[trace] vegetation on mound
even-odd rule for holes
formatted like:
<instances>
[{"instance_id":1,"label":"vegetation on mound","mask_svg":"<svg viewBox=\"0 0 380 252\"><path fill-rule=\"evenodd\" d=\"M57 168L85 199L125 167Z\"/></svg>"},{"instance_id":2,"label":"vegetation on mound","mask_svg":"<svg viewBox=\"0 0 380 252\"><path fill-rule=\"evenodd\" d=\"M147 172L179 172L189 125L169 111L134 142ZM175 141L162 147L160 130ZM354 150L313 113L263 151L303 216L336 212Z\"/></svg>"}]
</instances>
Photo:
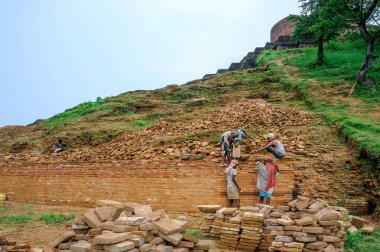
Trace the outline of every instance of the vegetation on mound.
<instances>
[{"instance_id":1,"label":"vegetation on mound","mask_svg":"<svg viewBox=\"0 0 380 252\"><path fill-rule=\"evenodd\" d=\"M39 220L43 221L48 224L59 224L67 221L72 220L75 218L75 215L73 214L53 213L43 213L45 214L40 214L38 218Z\"/></svg>"},{"instance_id":2,"label":"vegetation on mound","mask_svg":"<svg viewBox=\"0 0 380 252\"><path fill-rule=\"evenodd\" d=\"M344 245L345 251L352 251L352 250L356 252L365 252L380 251L380 228L376 228L373 234L366 234L359 231L354 233L348 233L344 240L345 244Z\"/></svg>"},{"instance_id":3,"label":"vegetation on mound","mask_svg":"<svg viewBox=\"0 0 380 252\"><path fill-rule=\"evenodd\" d=\"M267 64L275 61L282 60L287 65L299 68L300 77L294 75L282 81L283 89L296 93L295 97L304 102L308 109L319 114L325 119L327 123L337 126L341 134L356 146L362 156L369 159L374 158L379 159L380 155L380 122L379 118L380 96L380 63L377 59L372 65L371 70L368 74L369 79L378 87L377 92L372 92L360 89L351 97L354 99L346 99L348 94L350 85L355 79L355 70L360 64L365 55L365 51L363 47L364 42L359 38L357 34L353 33L329 42L326 47L326 63L323 65L314 65L316 48L310 48L282 51L266 51L259 58L260 64ZM377 54L380 50L380 44L378 41L375 46ZM377 162L378 170L380 168Z\"/></svg>"}]
</instances>

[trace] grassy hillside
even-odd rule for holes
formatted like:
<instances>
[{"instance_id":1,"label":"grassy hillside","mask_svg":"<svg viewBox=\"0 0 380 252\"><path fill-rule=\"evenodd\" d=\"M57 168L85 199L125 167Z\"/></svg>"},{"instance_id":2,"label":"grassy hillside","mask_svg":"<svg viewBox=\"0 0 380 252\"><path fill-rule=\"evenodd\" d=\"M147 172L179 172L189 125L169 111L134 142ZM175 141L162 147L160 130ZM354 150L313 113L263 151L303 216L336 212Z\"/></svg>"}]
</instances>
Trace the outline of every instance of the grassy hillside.
<instances>
[{"instance_id":1,"label":"grassy hillside","mask_svg":"<svg viewBox=\"0 0 380 252\"><path fill-rule=\"evenodd\" d=\"M287 86L287 88L296 92L303 101L308 110L317 113L325 119L327 123L336 126L343 136L355 146L359 150L359 154L365 158L375 158L374 164L380 170L378 162L380 153L380 63L378 59L375 60L367 76L378 88L376 92L371 92L365 88L359 88L350 100L346 98L348 94L350 87L354 82L357 70L362 63L365 55L365 49L364 41L356 34L348 34L347 36L337 39L326 44L325 49L327 60L326 64L321 66L314 64L316 56L316 48L309 48L286 51L267 51L258 59L263 64L271 63L275 65L280 59L284 61L285 67L276 67L281 73L288 67L289 76L282 82L284 90ZM378 57L380 50L380 44L378 41L375 48L375 52Z\"/></svg>"}]
</instances>

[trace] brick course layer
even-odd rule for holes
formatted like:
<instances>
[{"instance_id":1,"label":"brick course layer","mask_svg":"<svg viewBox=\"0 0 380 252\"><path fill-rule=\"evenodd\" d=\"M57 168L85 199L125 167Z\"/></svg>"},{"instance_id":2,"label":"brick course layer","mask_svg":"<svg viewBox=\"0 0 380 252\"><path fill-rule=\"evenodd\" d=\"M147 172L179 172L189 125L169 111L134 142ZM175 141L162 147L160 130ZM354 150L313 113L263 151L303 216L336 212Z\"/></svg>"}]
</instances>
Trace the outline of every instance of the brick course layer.
<instances>
[{"instance_id":1,"label":"brick course layer","mask_svg":"<svg viewBox=\"0 0 380 252\"><path fill-rule=\"evenodd\" d=\"M218 162L202 160L200 161L172 161L164 163L135 161L131 162L83 163L59 164L55 163L33 164L0 164L0 191L6 193L10 199L14 201L40 203L58 205L70 205L91 207L95 206L95 201L99 199L117 199L124 202L131 201L150 204L155 208L164 208L171 212L197 213L197 205L213 203L227 205L226 192L226 182L223 172L224 168L219 166ZM239 166L237 181L242 188L241 205L252 205L258 202L259 191L256 187L257 171L252 164L245 163ZM286 167L280 167L281 173L277 181L277 185L271 202L275 205L281 204L291 201L294 185L294 171Z\"/></svg>"}]
</instances>

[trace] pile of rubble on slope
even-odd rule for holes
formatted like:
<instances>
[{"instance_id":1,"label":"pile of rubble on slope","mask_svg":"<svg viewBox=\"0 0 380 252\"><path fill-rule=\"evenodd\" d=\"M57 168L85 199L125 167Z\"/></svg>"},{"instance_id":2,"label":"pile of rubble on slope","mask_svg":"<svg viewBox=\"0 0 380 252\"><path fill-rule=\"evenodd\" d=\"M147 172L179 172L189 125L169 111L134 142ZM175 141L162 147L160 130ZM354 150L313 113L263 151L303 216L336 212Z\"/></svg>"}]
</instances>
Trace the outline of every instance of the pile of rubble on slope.
<instances>
[{"instance_id":1,"label":"pile of rubble on slope","mask_svg":"<svg viewBox=\"0 0 380 252\"><path fill-rule=\"evenodd\" d=\"M93 149L86 148L73 150L68 150L61 153L54 157L50 154L39 156L32 156L24 158L29 161L34 161L38 162L46 160L50 161L54 158L61 161L97 161L138 159L152 159L165 157L172 158L177 158L181 156L189 156L201 158L208 155L213 156L219 149L217 144L209 144L210 137L214 137L217 142L219 137L216 132L221 132L229 130L235 130L239 128L246 129L259 129L269 131L283 135L285 144L301 145L297 149L302 149L302 139L286 139L284 132L288 127L315 124L310 115L296 110L284 109L271 105L260 99L252 100L243 99L232 104L214 113L192 121L186 122L162 122L139 131L129 131L119 136L110 142ZM199 137L201 141L186 140L186 136L198 135L200 134L207 134L206 140ZM248 137L250 138L243 142L244 144L249 141L249 145L258 143L266 139L254 139L252 135ZM166 143L165 139L181 139L175 143ZM9 155L3 159L10 160L18 159L16 156Z\"/></svg>"},{"instance_id":2,"label":"pile of rubble on slope","mask_svg":"<svg viewBox=\"0 0 380 252\"><path fill-rule=\"evenodd\" d=\"M200 240L192 236L185 233L187 222L186 220L170 219L164 210L153 211L149 205L141 205L137 203L124 203L108 200L99 200L96 208L88 211L82 215L77 217L70 225L71 231L66 232L52 242L51 247L58 248L58 251L86 252L91 250L96 251L125 252L123 251L140 252L147 252L151 251L164 252L185 252L191 249L199 252L211 250L212 241Z\"/></svg>"},{"instance_id":3,"label":"pile of rubble on slope","mask_svg":"<svg viewBox=\"0 0 380 252\"><path fill-rule=\"evenodd\" d=\"M2 235L0 235L0 252L40 252L41 250L42 249L32 248L28 243L24 242L21 242L21 243L14 240L7 239L6 236Z\"/></svg>"}]
</instances>

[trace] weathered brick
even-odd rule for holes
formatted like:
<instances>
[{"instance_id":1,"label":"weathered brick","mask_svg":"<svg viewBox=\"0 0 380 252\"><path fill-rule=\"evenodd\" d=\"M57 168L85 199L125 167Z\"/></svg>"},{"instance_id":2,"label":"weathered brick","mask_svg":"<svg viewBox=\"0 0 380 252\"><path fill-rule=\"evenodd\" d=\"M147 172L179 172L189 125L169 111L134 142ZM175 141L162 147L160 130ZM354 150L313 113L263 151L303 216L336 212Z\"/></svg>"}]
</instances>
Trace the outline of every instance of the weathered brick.
<instances>
[{"instance_id":1,"label":"weathered brick","mask_svg":"<svg viewBox=\"0 0 380 252\"><path fill-rule=\"evenodd\" d=\"M83 215L82 219L86 224L92 228L96 229L97 227L101 222L93 211L89 212L88 212Z\"/></svg>"},{"instance_id":2,"label":"weathered brick","mask_svg":"<svg viewBox=\"0 0 380 252\"><path fill-rule=\"evenodd\" d=\"M167 218L159 218L161 219L153 223L158 229L161 233L168 235L176 233L183 231L183 229L179 224L172 220Z\"/></svg>"},{"instance_id":3,"label":"weathered brick","mask_svg":"<svg viewBox=\"0 0 380 252\"><path fill-rule=\"evenodd\" d=\"M124 241L115 244L109 245L103 245L104 250L111 252L121 252L128 251L134 248L135 246L133 242L129 241Z\"/></svg>"},{"instance_id":4,"label":"weathered brick","mask_svg":"<svg viewBox=\"0 0 380 252\"><path fill-rule=\"evenodd\" d=\"M174 244L174 245L178 245L178 244L182 239L182 235L179 233L177 233L169 235L164 234L160 232L157 234L163 239Z\"/></svg>"},{"instance_id":5,"label":"weathered brick","mask_svg":"<svg viewBox=\"0 0 380 252\"><path fill-rule=\"evenodd\" d=\"M51 245L52 248L56 248L60 243L62 243L66 242L75 237L75 232L71 231L67 231L69 232L66 232L61 235L52 242Z\"/></svg>"},{"instance_id":6,"label":"weathered brick","mask_svg":"<svg viewBox=\"0 0 380 252\"><path fill-rule=\"evenodd\" d=\"M121 242L132 238L132 234L130 233L116 233L110 232L112 233L107 233L94 237L93 242L96 244L113 244Z\"/></svg>"}]
</instances>

